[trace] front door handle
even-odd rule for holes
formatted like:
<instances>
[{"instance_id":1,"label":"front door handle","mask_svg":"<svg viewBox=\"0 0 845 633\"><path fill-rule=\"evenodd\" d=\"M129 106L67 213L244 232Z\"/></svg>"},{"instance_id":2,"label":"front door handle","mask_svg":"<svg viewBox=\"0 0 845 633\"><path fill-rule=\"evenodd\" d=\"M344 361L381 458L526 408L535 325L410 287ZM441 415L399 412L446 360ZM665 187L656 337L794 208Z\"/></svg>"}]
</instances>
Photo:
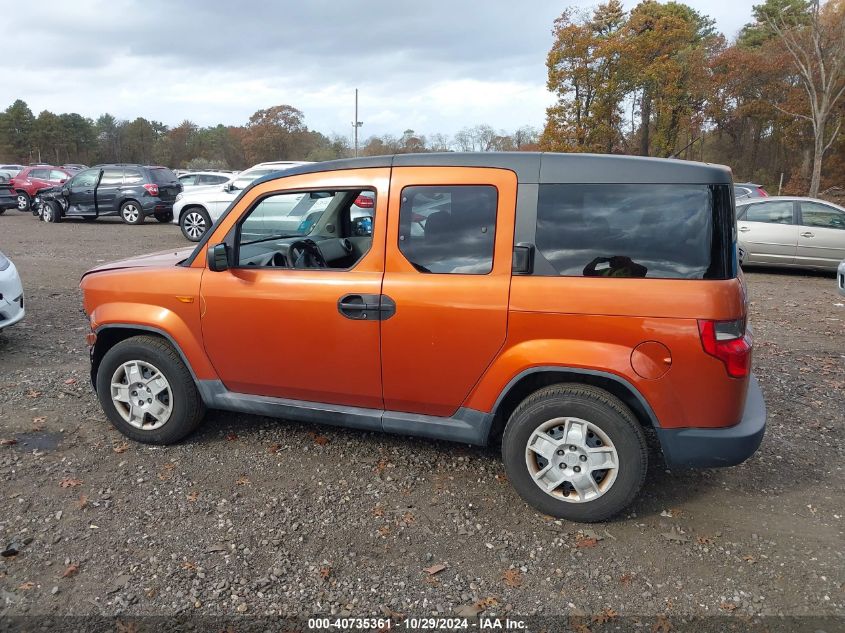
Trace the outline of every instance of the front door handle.
<instances>
[{"instance_id":1,"label":"front door handle","mask_svg":"<svg viewBox=\"0 0 845 633\"><path fill-rule=\"evenodd\" d=\"M739 226L739 231L742 232L747 232L751 230L750 227L744 226L740 227Z\"/></svg>"},{"instance_id":2,"label":"front door handle","mask_svg":"<svg viewBox=\"0 0 845 633\"><path fill-rule=\"evenodd\" d=\"M337 305L339 313L345 317L354 320L386 320L396 313L396 305L394 301L385 295L375 294L347 294L340 298Z\"/></svg>"},{"instance_id":3,"label":"front door handle","mask_svg":"<svg viewBox=\"0 0 845 633\"><path fill-rule=\"evenodd\" d=\"M805 237L809 238L814 237L814 233L810 232L804 232L800 234L802 236L800 237Z\"/></svg>"}]
</instances>

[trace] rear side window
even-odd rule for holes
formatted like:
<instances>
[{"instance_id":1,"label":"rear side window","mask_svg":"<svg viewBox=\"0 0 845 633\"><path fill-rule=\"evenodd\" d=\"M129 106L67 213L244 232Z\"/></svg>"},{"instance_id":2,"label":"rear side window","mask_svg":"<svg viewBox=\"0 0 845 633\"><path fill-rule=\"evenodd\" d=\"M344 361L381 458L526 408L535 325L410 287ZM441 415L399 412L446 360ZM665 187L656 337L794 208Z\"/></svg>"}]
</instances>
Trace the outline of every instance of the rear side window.
<instances>
[{"instance_id":1,"label":"rear side window","mask_svg":"<svg viewBox=\"0 0 845 633\"><path fill-rule=\"evenodd\" d=\"M158 184L166 184L178 182L177 176L168 168L151 168L150 173L152 182Z\"/></svg>"},{"instance_id":2,"label":"rear side window","mask_svg":"<svg viewBox=\"0 0 845 633\"><path fill-rule=\"evenodd\" d=\"M110 186L121 185L123 181L123 169L105 169L100 182L100 186Z\"/></svg>"},{"instance_id":3,"label":"rear side window","mask_svg":"<svg viewBox=\"0 0 845 633\"><path fill-rule=\"evenodd\" d=\"M547 184L540 186L537 213L536 248L560 275L568 276L700 279L724 279L734 277L733 250L733 229L735 225L731 186L642 184Z\"/></svg>"},{"instance_id":4,"label":"rear side window","mask_svg":"<svg viewBox=\"0 0 845 633\"><path fill-rule=\"evenodd\" d=\"M802 225L822 228L845 229L845 213L832 207L818 203L801 201L802 221Z\"/></svg>"},{"instance_id":5,"label":"rear side window","mask_svg":"<svg viewBox=\"0 0 845 633\"><path fill-rule=\"evenodd\" d=\"M494 251L496 218L498 195L494 186L412 186L403 189L399 220L399 250L418 271L424 273L468 274L486 274L492 271Z\"/></svg>"},{"instance_id":6,"label":"rear side window","mask_svg":"<svg viewBox=\"0 0 845 633\"><path fill-rule=\"evenodd\" d=\"M55 181L65 180L70 177L65 172L58 170L51 170L49 179Z\"/></svg>"},{"instance_id":7,"label":"rear side window","mask_svg":"<svg viewBox=\"0 0 845 633\"><path fill-rule=\"evenodd\" d=\"M143 182L144 180L143 176L139 169L135 169L128 168L124 170L124 184L138 184Z\"/></svg>"},{"instance_id":8,"label":"rear side window","mask_svg":"<svg viewBox=\"0 0 845 633\"><path fill-rule=\"evenodd\" d=\"M204 174L197 177L197 184L202 185L206 185L221 184L229 179L225 176L211 175Z\"/></svg>"},{"instance_id":9,"label":"rear side window","mask_svg":"<svg viewBox=\"0 0 845 633\"><path fill-rule=\"evenodd\" d=\"M744 218L745 221L781 224L793 224L793 201L773 201L748 205L748 209Z\"/></svg>"}]
</instances>

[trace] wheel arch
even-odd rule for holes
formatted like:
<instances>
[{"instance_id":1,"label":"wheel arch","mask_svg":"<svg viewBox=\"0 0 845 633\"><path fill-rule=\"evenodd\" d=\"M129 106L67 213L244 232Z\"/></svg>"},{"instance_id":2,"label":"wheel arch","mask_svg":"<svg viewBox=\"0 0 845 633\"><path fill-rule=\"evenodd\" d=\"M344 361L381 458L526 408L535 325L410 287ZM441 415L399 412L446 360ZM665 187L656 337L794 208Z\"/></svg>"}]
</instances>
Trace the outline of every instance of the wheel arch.
<instances>
[{"instance_id":1,"label":"wheel arch","mask_svg":"<svg viewBox=\"0 0 845 633\"><path fill-rule=\"evenodd\" d=\"M194 209L200 209L210 216L210 213L207 207L203 204L199 202L192 202L187 204L180 209L178 217L180 222L182 218L189 210Z\"/></svg>"},{"instance_id":2,"label":"wheel arch","mask_svg":"<svg viewBox=\"0 0 845 633\"><path fill-rule=\"evenodd\" d=\"M190 373L195 384L199 384L197 376L188 358L180 346L170 334L163 330L150 326L131 324L107 324L96 329L97 339L90 352L91 362L90 374L93 387L96 392L96 378L99 366L107 352L119 343L132 337L144 335L157 337L167 342L178 354Z\"/></svg>"},{"instance_id":3,"label":"wheel arch","mask_svg":"<svg viewBox=\"0 0 845 633\"><path fill-rule=\"evenodd\" d=\"M539 366L524 370L510 380L497 399L492 410L494 417L490 432L490 440L501 437L508 419L519 404L532 393L544 387L559 383L575 383L591 385L602 389L618 398L630 409L641 426L648 428L660 428L659 420L646 399L631 383L619 376L608 372L567 366Z\"/></svg>"}]
</instances>

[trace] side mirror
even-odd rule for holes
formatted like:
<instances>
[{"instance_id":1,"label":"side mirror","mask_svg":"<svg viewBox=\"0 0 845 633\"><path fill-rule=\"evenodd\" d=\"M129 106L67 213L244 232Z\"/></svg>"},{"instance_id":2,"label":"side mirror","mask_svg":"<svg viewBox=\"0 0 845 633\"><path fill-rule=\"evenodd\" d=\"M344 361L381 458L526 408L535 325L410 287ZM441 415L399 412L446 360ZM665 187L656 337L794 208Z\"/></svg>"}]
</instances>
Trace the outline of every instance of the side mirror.
<instances>
[{"instance_id":1,"label":"side mirror","mask_svg":"<svg viewBox=\"0 0 845 633\"><path fill-rule=\"evenodd\" d=\"M221 243L209 247L207 253L208 266L211 271L216 272L221 272L227 270L229 267L229 261L228 248L226 244Z\"/></svg>"},{"instance_id":2,"label":"side mirror","mask_svg":"<svg viewBox=\"0 0 845 633\"><path fill-rule=\"evenodd\" d=\"M65 196L69 195L70 191L70 187L69 186L65 186L61 188L61 192L63 196Z\"/></svg>"},{"instance_id":3,"label":"side mirror","mask_svg":"<svg viewBox=\"0 0 845 633\"><path fill-rule=\"evenodd\" d=\"M373 218L370 216L361 216L351 220L350 225L351 232L353 236L371 237L373 234Z\"/></svg>"}]
</instances>

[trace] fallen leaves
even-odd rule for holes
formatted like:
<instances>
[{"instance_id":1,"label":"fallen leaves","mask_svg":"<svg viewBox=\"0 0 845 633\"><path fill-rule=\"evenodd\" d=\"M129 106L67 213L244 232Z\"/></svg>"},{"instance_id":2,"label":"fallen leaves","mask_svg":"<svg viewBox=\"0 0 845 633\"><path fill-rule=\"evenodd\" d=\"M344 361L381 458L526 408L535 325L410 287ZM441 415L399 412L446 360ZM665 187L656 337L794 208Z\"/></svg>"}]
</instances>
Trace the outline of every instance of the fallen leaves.
<instances>
[{"instance_id":1,"label":"fallen leaves","mask_svg":"<svg viewBox=\"0 0 845 633\"><path fill-rule=\"evenodd\" d=\"M272 454L276 454L277 453L282 449L282 445L278 443L273 443L267 448L267 452Z\"/></svg>"},{"instance_id":2,"label":"fallen leaves","mask_svg":"<svg viewBox=\"0 0 845 633\"><path fill-rule=\"evenodd\" d=\"M732 602L723 602L718 606L723 610L728 612L732 612L734 611L738 608L736 604Z\"/></svg>"},{"instance_id":3,"label":"fallen leaves","mask_svg":"<svg viewBox=\"0 0 845 633\"><path fill-rule=\"evenodd\" d=\"M84 509L88 504L88 497L86 494L82 493L83 494L80 494L79 498L76 504L79 510L80 509Z\"/></svg>"},{"instance_id":4,"label":"fallen leaves","mask_svg":"<svg viewBox=\"0 0 845 633\"><path fill-rule=\"evenodd\" d=\"M249 478L245 476L241 476L235 481L236 485L240 486L247 485L251 485L251 482Z\"/></svg>"},{"instance_id":5,"label":"fallen leaves","mask_svg":"<svg viewBox=\"0 0 845 633\"><path fill-rule=\"evenodd\" d=\"M183 561L181 565L181 568L188 571L196 571L197 567L195 563L188 561Z\"/></svg>"},{"instance_id":6,"label":"fallen leaves","mask_svg":"<svg viewBox=\"0 0 845 633\"><path fill-rule=\"evenodd\" d=\"M72 385L77 383L77 380L74 378L69 378L64 381L65 386L66 385Z\"/></svg>"},{"instance_id":7,"label":"fallen leaves","mask_svg":"<svg viewBox=\"0 0 845 633\"><path fill-rule=\"evenodd\" d=\"M597 538L591 537L582 536L576 539L576 547L581 548L592 548L596 546L598 542Z\"/></svg>"},{"instance_id":8,"label":"fallen leaves","mask_svg":"<svg viewBox=\"0 0 845 633\"><path fill-rule=\"evenodd\" d=\"M372 513L374 517L379 518L384 517L385 515L385 511L383 507L379 505L378 505L373 508Z\"/></svg>"},{"instance_id":9,"label":"fallen leaves","mask_svg":"<svg viewBox=\"0 0 845 633\"><path fill-rule=\"evenodd\" d=\"M34 389L29 389L26 394L26 397L31 398L36 398L43 394L41 392Z\"/></svg>"},{"instance_id":10,"label":"fallen leaves","mask_svg":"<svg viewBox=\"0 0 845 633\"><path fill-rule=\"evenodd\" d=\"M165 464L164 464L158 474L158 478L162 481L167 481L171 478L176 467L174 463L170 462Z\"/></svg>"},{"instance_id":11,"label":"fallen leaves","mask_svg":"<svg viewBox=\"0 0 845 633\"><path fill-rule=\"evenodd\" d=\"M32 430L37 432L42 431L46 422L47 418L46 416L35 416L32 421Z\"/></svg>"},{"instance_id":12,"label":"fallen leaves","mask_svg":"<svg viewBox=\"0 0 845 633\"><path fill-rule=\"evenodd\" d=\"M329 438L323 435L318 434L314 432L309 432L309 436L313 439L314 443L318 445L323 446L330 442Z\"/></svg>"},{"instance_id":13,"label":"fallen leaves","mask_svg":"<svg viewBox=\"0 0 845 633\"><path fill-rule=\"evenodd\" d=\"M75 487L80 486L83 482L82 480L74 478L67 477L62 479L60 483L60 487L65 488Z\"/></svg>"},{"instance_id":14,"label":"fallen leaves","mask_svg":"<svg viewBox=\"0 0 845 633\"><path fill-rule=\"evenodd\" d=\"M673 527L669 532L665 532L661 534L662 537L671 542L682 543L687 543L690 541L690 537L686 535L683 531L676 527Z\"/></svg>"},{"instance_id":15,"label":"fallen leaves","mask_svg":"<svg viewBox=\"0 0 845 633\"><path fill-rule=\"evenodd\" d=\"M79 564L70 564L64 571L61 575L62 578L67 578L72 577L79 572Z\"/></svg>"},{"instance_id":16,"label":"fallen leaves","mask_svg":"<svg viewBox=\"0 0 845 633\"><path fill-rule=\"evenodd\" d=\"M499 602L495 597L486 597L471 604L460 606L454 614L459 617L473 618L485 610L498 606Z\"/></svg>"},{"instance_id":17,"label":"fallen leaves","mask_svg":"<svg viewBox=\"0 0 845 633\"><path fill-rule=\"evenodd\" d=\"M233 432L229 432L224 438L228 441L237 441L238 439L238 435Z\"/></svg>"},{"instance_id":18,"label":"fallen leaves","mask_svg":"<svg viewBox=\"0 0 845 633\"><path fill-rule=\"evenodd\" d=\"M122 442L122 443L116 445L112 447L113 452L117 454L121 454L127 451L130 445L126 442Z\"/></svg>"},{"instance_id":19,"label":"fallen leaves","mask_svg":"<svg viewBox=\"0 0 845 633\"><path fill-rule=\"evenodd\" d=\"M699 536L696 538L696 542L700 545L712 545L714 541L710 538L706 536Z\"/></svg>"},{"instance_id":20,"label":"fallen leaves","mask_svg":"<svg viewBox=\"0 0 845 633\"><path fill-rule=\"evenodd\" d=\"M31 589L35 587L35 583L31 581L27 581L19 585L18 589L21 590L26 591Z\"/></svg>"},{"instance_id":21,"label":"fallen leaves","mask_svg":"<svg viewBox=\"0 0 845 633\"><path fill-rule=\"evenodd\" d=\"M187 501L192 502L196 502L200 494L198 491L193 491L186 495L186 497Z\"/></svg>"},{"instance_id":22,"label":"fallen leaves","mask_svg":"<svg viewBox=\"0 0 845 633\"><path fill-rule=\"evenodd\" d=\"M331 566L325 565L320 567L319 571L319 575L322 580L327 581L330 577L332 573Z\"/></svg>"},{"instance_id":23,"label":"fallen leaves","mask_svg":"<svg viewBox=\"0 0 845 633\"><path fill-rule=\"evenodd\" d=\"M600 624L604 624L618 617L618 612L613 609L609 607L607 607L593 617L593 621Z\"/></svg>"},{"instance_id":24,"label":"fallen leaves","mask_svg":"<svg viewBox=\"0 0 845 633\"><path fill-rule=\"evenodd\" d=\"M668 618L665 614L658 614L656 621L652 626L651 633L669 633L672 629L671 623Z\"/></svg>"},{"instance_id":25,"label":"fallen leaves","mask_svg":"<svg viewBox=\"0 0 845 633\"><path fill-rule=\"evenodd\" d=\"M390 532L390 527L388 526L383 526L379 528L378 527L378 532L381 537L386 537Z\"/></svg>"},{"instance_id":26,"label":"fallen leaves","mask_svg":"<svg viewBox=\"0 0 845 633\"><path fill-rule=\"evenodd\" d=\"M9 446L14 445L18 443L17 439L11 438L4 438L0 439L0 446Z\"/></svg>"},{"instance_id":27,"label":"fallen leaves","mask_svg":"<svg viewBox=\"0 0 845 633\"><path fill-rule=\"evenodd\" d=\"M507 570L502 573L501 578L507 586L513 588L517 588L521 586L523 581L523 577L521 572L517 569L512 568Z\"/></svg>"},{"instance_id":28,"label":"fallen leaves","mask_svg":"<svg viewBox=\"0 0 845 633\"><path fill-rule=\"evenodd\" d=\"M438 563L423 569L427 573L431 576L435 575L447 569L447 565L442 563Z\"/></svg>"}]
</instances>

